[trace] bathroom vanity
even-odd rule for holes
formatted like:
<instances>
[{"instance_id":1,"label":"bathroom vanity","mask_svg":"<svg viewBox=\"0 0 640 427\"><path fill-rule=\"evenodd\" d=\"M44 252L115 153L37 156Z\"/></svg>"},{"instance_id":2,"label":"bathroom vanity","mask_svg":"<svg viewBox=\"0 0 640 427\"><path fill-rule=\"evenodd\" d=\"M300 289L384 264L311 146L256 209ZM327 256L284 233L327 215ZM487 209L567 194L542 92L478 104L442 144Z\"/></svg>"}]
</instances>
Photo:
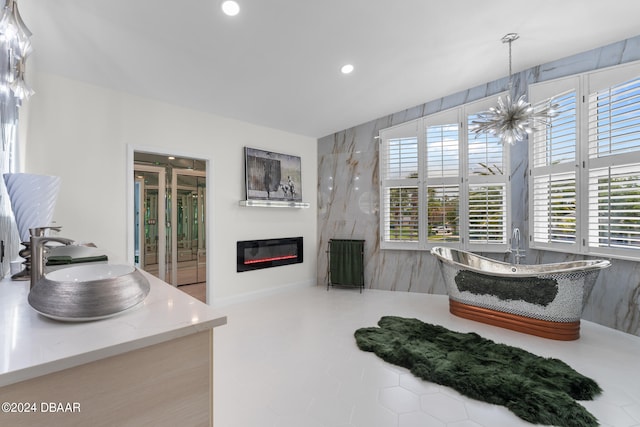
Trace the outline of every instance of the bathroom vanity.
<instances>
[{"instance_id":1,"label":"bathroom vanity","mask_svg":"<svg viewBox=\"0 0 640 427\"><path fill-rule=\"evenodd\" d=\"M47 318L35 312L27 303L30 282L12 281L8 278L0 281L0 393L1 399L0 425L23 426L43 425L54 426L116 425L123 426L209 426L213 425L213 328L226 324L226 317L210 307L143 271L150 283L150 292L142 304L115 316L92 322L61 322Z\"/></svg>"}]
</instances>

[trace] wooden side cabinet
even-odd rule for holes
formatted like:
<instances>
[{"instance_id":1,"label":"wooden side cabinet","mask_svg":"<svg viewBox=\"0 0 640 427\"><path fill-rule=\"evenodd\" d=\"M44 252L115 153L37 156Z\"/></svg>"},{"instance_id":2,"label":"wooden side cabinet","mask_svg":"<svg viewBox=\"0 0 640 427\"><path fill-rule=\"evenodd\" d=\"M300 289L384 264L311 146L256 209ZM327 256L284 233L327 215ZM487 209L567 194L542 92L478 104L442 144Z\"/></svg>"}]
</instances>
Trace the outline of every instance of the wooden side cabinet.
<instances>
[{"instance_id":1,"label":"wooden side cabinet","mask_svg":"<svg viewBox=\"0 0 640 427\"><path fill-rule=\"evenodd\" d=\"M0 425L13 426L34 426L39 425L68 427L73 426L165 426L170 427L213 426L213 329L204 331L89 363L0 388L1 401L22 405L22 412L0 412ZM24 408L27 403L31 405L27 413Z\"/></svg>"}]
</instances>

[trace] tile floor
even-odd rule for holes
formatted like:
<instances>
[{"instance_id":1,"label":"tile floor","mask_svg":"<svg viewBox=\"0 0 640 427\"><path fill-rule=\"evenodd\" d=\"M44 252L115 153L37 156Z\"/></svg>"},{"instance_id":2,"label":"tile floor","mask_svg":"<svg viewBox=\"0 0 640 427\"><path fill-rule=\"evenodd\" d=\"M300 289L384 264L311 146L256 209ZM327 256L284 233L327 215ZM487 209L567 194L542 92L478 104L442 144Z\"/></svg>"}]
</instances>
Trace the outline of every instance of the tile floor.
<instances>
[{"instance_id":1,"label":"tile floor","mask_svg":"<svg viewBox=\"0 0 640 427\"><path fill-rule=\"evenodd\" d=\"M605 426L640 426L640 338L583 320L580 340L564 342L543 339L455 317L449 313L446 296L366 290L362 294L350 289L307 287L290 290L255 300L221 308L228 316L228 325L216 329L214 341L214 427L474 427L531 426L504 408L465 398L454 390L417 379L406 370L386 363L373 354L357 349L352 332L361 327L374 326L382 315L413 317L460 331L474 331L489 339L520 347L542 356L560 358L580 372L596 380L605 391L595 401L581 403Z\"/></svg>"}]
</instances>

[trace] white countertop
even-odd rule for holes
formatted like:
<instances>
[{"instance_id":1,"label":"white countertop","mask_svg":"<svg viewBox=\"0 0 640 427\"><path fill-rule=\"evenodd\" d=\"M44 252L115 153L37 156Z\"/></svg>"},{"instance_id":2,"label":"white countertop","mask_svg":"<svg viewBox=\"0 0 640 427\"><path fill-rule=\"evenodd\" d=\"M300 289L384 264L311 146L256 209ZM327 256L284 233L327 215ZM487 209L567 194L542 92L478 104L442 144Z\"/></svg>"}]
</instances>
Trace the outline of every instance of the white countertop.
<instances>
[{"instance_id":1,"label":"white countertop","mask_svg":"<svg viewBox=\"0 0 640 427\"><path fill-rule=\"evenodd\" d=\"M150 293L141 305L111 318L91 322L69 323L51 320L35 312L28 304L29 281L12 281L9 277L0 281L0 387L163 342L226 324L226 317L216 310L170 285L144 272L151 285Z\"/></svg>"}]
</instances>

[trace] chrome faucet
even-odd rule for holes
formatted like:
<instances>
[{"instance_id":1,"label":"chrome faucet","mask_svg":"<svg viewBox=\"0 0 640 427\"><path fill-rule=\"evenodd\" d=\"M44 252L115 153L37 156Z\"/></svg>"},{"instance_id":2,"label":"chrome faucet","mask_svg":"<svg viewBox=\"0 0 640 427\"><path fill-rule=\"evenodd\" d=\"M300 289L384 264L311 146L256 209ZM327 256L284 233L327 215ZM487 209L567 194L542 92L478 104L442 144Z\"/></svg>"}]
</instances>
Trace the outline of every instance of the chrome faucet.
<instances>
[{"instance_id":1,"label":"chrome faucet","mask_svg":"<svg viewBox=\"0 0 640 427\"><path fill-rule=\"evenodd\" d=\"M74 243L74 241L66 238L60 237L44 236L43 229L32 229L30 240L31 256L31 282L30 287L32 288L44 275L45 263L45 244L49 242L57 242L66 245L70 245Z\"/></svg>"},{"instance_id":2,"label":"chrome faucet","mask_svg":"<svg viewBox=\"0 0 640 427\"><path fill-rule=\"evenodd\" d=\"M512 240L511 245L510 252L514 254L513 257L515 264L520 264L520 259L526 256L524 249L520 249L521 243L521 234L519 228L515 227L514 226L512 234Z\"/></svg>"}]
</instances>

